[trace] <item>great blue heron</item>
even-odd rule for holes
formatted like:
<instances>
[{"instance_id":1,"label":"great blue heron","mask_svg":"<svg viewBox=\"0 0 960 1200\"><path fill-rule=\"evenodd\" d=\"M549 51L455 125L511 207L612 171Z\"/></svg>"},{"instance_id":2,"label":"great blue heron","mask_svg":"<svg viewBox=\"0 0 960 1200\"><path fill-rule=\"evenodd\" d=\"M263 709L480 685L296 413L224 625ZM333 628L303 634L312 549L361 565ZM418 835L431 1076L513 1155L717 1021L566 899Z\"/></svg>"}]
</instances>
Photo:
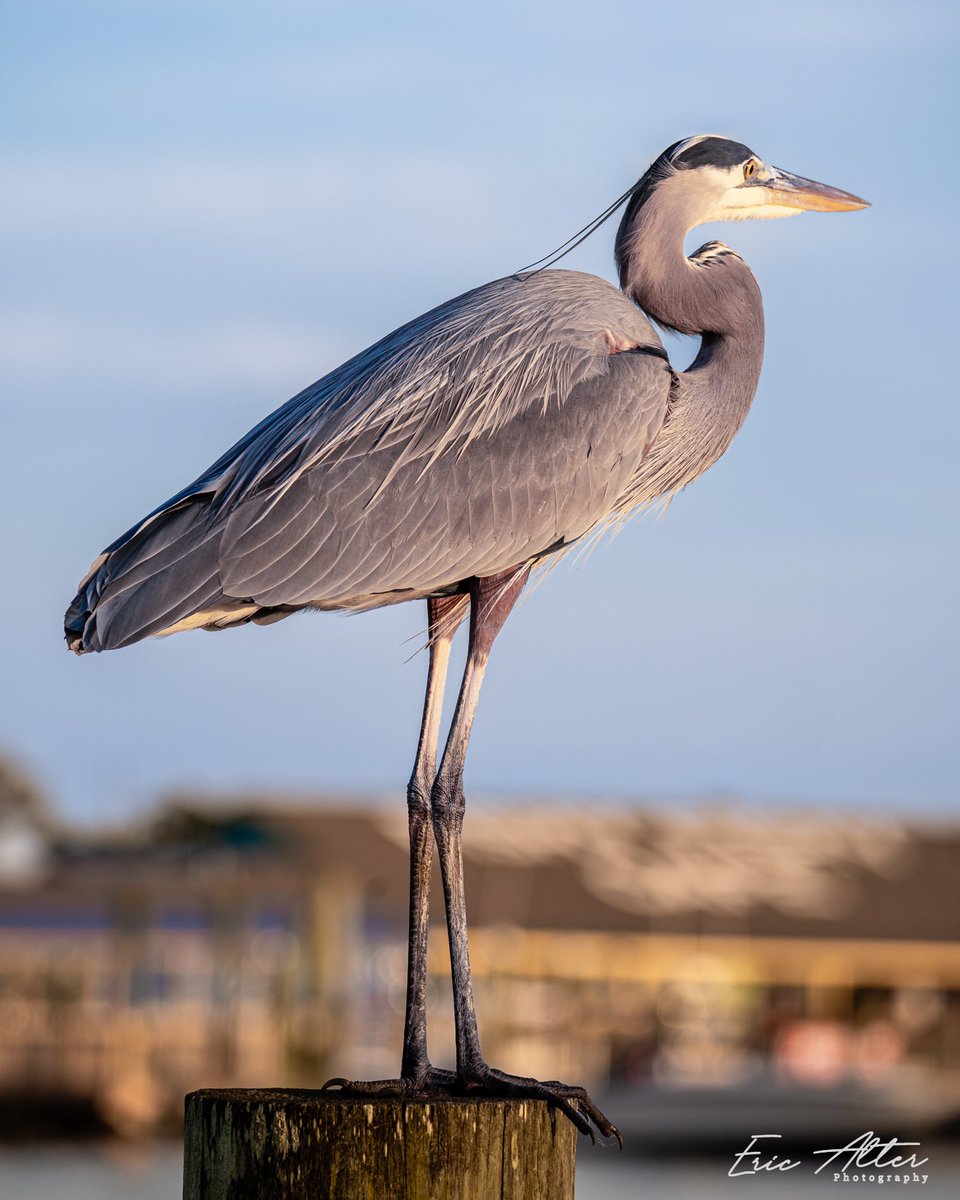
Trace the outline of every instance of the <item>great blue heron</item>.
<instances>
[{"instance_id":1,"label":"great blue heron","mask_svg":"<svg viewBox=\"0 0 960 1200\"><path fill-rule=\"evenodd\" d=\"M443 1091L545 1098L560 1106L582 1132L620 1136L582 1088L507 1075L488 1067L481 1054L470 976L461 852L464 759L489 651L532 569L601 526L692 482L724 453L748 412L759 378L763 340L762 300L753 273L732 249L713 241L685 257L683 235L702 222L860 209L866 201L767 165L742 143L702 134L671 145L604 217L627 200L615 247L620 289L595 276L563 270L530 270L481 286L418 317L319 380L262 421L196 480L131 528L96 559L65 617L66 641L76 653L119 648L152 635L271 622L301 609L366 609L418 598L428 603L429 660L421 733L407 796L411 856L408 979L401 1073L397 1081L331 1082L359 1094L423 1095ZM436 1070L427 1056L425 984L431 839L437 841L451 954L457 1061L455 1072ZM452 635L470 610L468 656L452 724L437 768L442 701ZM703 339L688 370L673 371L652 322Z\"/></svg>"}]
</instances>

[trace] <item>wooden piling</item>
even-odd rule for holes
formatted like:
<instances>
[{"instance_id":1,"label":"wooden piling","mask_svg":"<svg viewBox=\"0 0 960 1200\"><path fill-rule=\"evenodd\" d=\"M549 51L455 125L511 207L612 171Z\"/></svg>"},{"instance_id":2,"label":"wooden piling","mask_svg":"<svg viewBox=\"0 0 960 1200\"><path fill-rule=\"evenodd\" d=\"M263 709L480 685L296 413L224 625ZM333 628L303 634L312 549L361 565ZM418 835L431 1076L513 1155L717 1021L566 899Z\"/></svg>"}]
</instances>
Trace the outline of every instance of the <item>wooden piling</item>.
<instances>
[{"instance_id":1,"label":"wooden piling","mask_svg":"<svg viewBox=\"0 0 960 1200\"><path fill-rule=\"evenodd\" d=\"M548 1200L573 1200L576 1131L569 1120L543 1101L455 1098L426 1101L345 1098L336 1093L283 1090L202 1090L186 1097L184 1200Z\"/></svg>"}]
</instances>

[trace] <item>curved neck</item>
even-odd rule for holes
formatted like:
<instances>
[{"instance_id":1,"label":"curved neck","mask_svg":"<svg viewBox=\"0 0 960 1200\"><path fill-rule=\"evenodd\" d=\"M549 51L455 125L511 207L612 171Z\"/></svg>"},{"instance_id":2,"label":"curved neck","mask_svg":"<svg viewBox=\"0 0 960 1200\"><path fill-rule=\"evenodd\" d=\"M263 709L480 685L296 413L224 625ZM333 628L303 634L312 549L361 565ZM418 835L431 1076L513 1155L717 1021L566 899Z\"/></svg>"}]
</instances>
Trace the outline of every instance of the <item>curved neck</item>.
<instances>
[{"instance_id":1,"label":"curved neck","mask_svg":"<svg viewBox=\"0 0 960 1200\"><path fill-rule=\"evenodd\" d=\"M763 329L762 301L755 277L740 257L720 243L708 243L688 259L683 252L684 237L697 223L697 212L688 210L683 197L660 188L648 194L639 207L629 206L617 235L616 252L621 289L652 317L666 327L687 334L716 334L762 347Z\"/></svg>"},{"instance_id":2,"label":"curved neck","mask_svg":"<svg viewBox=\"0 0 960 1200\"><path fill-rule=\"evenodd\" d=\"M708 243L688 258L683 251L683 237L696 223L696 216L673 199L655 191L627 210L617 237L616 251L621 287L648 315L665 327L703 338L698 354L687 371L679 373L670 423L674 428L661 447L664 461L650 465L666 492L682 486L720 457L741 425L755 393L762 363L764 334L762 301L757 283L748 266L733 251L719 243Z\"/></svg>"}]
</instances>

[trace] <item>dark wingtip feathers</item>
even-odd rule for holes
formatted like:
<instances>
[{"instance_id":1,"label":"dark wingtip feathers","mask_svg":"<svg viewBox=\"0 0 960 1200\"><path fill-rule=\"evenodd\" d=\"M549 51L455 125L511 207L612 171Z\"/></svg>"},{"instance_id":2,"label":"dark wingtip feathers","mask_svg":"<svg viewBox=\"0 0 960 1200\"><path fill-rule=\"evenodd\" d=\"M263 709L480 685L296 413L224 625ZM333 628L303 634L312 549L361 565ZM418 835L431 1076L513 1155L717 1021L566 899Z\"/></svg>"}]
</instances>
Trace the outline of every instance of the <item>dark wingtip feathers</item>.
<instances>
[{"instance_id":1,"label":"dark wingtip feathers","mask_svg":"<svg viewBox=\"0 0 960 1200\"><path fill-rule=\"evenodd\" d=\"M199 503L181 500L166 510L158 510L111 545L91 565L65 615L64 628L68 648L78 654L118 648L160 632L219 597L215 549L216 531L209 530L202 520L203 509Z\"/></svg>"},{"instance_id":2,"label":"dark wingtip feathers","mask_svg":"<svg viewBox=\"0 0 960 1200\"><path fill-rule=\"evenodd\" d=\"M64 619L64 634L68 649L79 655L102 650L96 631L95 609L99 594L99 581L100 569L105 556L100 557L80 584L77 593L66 612Z\"/></svg>"}]
</instances>

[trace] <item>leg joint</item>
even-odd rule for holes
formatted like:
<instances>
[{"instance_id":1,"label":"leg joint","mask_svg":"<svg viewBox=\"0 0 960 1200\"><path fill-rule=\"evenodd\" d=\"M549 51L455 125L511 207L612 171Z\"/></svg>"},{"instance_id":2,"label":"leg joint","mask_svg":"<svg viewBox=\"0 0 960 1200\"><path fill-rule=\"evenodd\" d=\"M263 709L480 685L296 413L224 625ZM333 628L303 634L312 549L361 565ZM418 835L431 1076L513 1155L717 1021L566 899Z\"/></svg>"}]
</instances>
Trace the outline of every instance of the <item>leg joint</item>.
<instances>
[{"instance_id":1,"label":"leg joint","mask_svg":"<svg viewBox=\"0 0 960 1200\"><path fill-rule=\"evenodd\" d=\"M432 809L430 785L421 778L416 776L410 780L407 790L407 798L408 816L411 822L421 822L430 823Z\"/></svg>"},{"instance_id":2,"label":"leg joint","mask_svg":"<svg viewBox=\"0 0 960 1200\"><path fill-rule=\"evenodd\" d=\"M441 773L437 778L432 791L431 802L434 823L447 827L456 822L462 824L465 808L465 798L462 783L462 778L458 777L452 780L445 779Z\"/></svg>"}]
</instances>

